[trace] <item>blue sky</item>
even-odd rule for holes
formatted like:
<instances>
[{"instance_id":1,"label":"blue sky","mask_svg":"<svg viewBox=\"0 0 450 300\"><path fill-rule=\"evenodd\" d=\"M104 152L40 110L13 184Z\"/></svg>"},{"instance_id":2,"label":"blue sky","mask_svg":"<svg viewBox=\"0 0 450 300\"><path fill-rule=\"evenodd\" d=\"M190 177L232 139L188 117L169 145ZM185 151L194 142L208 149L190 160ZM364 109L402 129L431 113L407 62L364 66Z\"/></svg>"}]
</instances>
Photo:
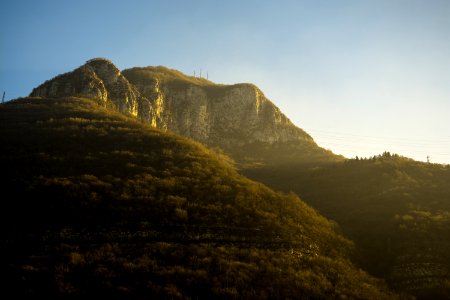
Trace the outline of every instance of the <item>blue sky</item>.
<instances>
[{"instance_id":1,"label":"blue sky","mask_svg":"<svg viewBox=\"0 0 450 300\"><path fill-rule=\"evenodd\" d=\"M187 0L135 1L99 1L73 0L46 1L4 0L0 4L0 92L6 91L6 100L27 95L34 87L58 74L72 70L94 56L110 58L121 69L137 66L162 65L190 74L201 69L213 81L220 83L252 82L259 86L268 97L298 126L310 133L321 146L348 157L376 155L386 150L424 161L428 154L432 162L450 163L450 0L359 0L263 1L242 0L214 1Z\"/></svg>"}]
</instances>

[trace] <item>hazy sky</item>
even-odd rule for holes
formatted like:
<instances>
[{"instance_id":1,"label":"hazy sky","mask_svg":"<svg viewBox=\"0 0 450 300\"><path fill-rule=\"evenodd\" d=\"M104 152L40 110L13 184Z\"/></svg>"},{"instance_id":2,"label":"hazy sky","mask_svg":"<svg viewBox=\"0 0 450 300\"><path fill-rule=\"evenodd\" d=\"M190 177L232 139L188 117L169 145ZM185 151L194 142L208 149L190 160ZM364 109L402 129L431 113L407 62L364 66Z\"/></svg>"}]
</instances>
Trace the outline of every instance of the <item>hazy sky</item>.
<instances>
[{"instance_id":1,"label":"hazy sky","mask_svg":"<svg viewBox=\"0 0 450 300\"><path fill-rule=\"evenodd\" d=\"M2 0L0 5L0 93L6 91L6 100L29 94L34 87L58 74L72 70L94 56L110 58L121 69L137 66L164 65L192 75L194 70L208 72L210 80L220 83L253 82L298 126L308 131L321 146L348 157L376 155L388 150L419 160L425 160L428 154L432 162L450 163L450 0L337 0L283 1L209 0L111 1L64 0L44 1Z\"/></svg>"}]
</instances>

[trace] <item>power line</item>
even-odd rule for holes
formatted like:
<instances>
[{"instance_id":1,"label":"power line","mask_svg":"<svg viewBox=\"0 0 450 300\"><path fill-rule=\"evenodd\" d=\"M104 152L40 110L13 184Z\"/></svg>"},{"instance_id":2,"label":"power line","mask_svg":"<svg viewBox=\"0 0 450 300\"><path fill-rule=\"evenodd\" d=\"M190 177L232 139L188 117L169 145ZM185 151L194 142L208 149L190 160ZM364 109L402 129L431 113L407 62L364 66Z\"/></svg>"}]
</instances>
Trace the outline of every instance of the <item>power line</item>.
<instances>
[{"instance_id":1,"label":"power line","mask_svg":"<svg viewBox=\"0 0 450 300\"><path fill-rule=\"evenodd\" d=\"M314 135L328 136L338 138L350 138L348 137L357 138L362 138L378 140L394 140L407 142L411 142L418 143L416 142L425 143L437 143L435 142L442 143L450 143L450 137L449 135L449 140L443 140L417 139L401 138L397 137L379 136L360 135L351 133L334 132L312 129L310 129L306 132L315 133Z\"/></svg>"},{"instance_id":2,"label":"power line","mask_svg":"<svg viewBox=\"0 0 450 300\"><path fill-rule=\"evenodd\" d=\"M444 139L416 139L387 136L378 136L339 132L315 129L307 130L321 146L332 150L337 153L358 154L358 156L362 153L371 153L373 155L381 151L389 151L402 155L415 157L416 159L420 157L425 161L427 156L432 157L436 161L450 161L450 135L448 141L446 135Z\"/></svg>"}]
</instances>

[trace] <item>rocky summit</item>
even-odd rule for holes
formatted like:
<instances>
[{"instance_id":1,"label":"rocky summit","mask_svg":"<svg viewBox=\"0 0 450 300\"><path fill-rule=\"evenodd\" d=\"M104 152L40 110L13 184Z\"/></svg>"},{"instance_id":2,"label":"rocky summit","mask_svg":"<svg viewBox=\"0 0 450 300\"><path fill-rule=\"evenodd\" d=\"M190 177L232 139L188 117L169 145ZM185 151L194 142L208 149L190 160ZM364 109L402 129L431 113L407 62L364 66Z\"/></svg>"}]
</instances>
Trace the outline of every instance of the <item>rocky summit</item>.
<instances>
[{"instance_id":1,"label":"rocky summit","mask_svg":"<svg viewBox=\"0 0 450 300\"><path fill-rule=\"evenodd\" d=\"M44 83L31 91L31 96L59 98L57 97L73 96L94 99L102 106L113 108L120 112L140 117L142 119L150 119L154 114L149 101L141 96L139 92L135 89L121 73L119 69L109 60L100 58L96 58L88 61L82 66L71 72L60 75Z\"/></svg>"},{"instance_id":2,"label":"rocky summit","mask_svg":"<svg viewBox=\"0 0 450 300\"><path fill-rule=\"evenodd\" d=\"M101 58L95 58L71 72L57 76L34 89L29 96L52 97L74 96L94 99L101 105L138 118L159 129L172 131L210 146L218 147L230 154L237 162L266 163L311 160L334 160L338 158L330 152L319 147L305 131L295 126L263 93L259 88L252 84L219 85L202 78L188 76L178 71L162 67L140 67L128 69L121 72L111 61Z\"/></svg>"}]
</instances>

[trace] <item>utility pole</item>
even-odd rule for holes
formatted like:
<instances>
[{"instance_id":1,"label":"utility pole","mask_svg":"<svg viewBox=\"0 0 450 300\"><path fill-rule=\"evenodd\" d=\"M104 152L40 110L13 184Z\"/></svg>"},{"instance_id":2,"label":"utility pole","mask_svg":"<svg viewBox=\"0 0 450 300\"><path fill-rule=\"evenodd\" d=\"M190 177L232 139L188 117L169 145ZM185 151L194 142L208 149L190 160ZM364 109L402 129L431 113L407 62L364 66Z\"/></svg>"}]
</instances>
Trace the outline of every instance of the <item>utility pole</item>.
<instances>
[{"instance_id":1,"label":"utility pole","mask_svg":"<svg viewBox=\"0 0 450 300\"><path fill-rule=\"evenodd\" d=\"M427 155L427 163L430 163L430 157L431 156Z\"/></svg>"},{"instance_id":2,"label":"utility pole","mask_svg":"<svg viewBox=\"0 0 450 300\"><path fill-rule=\"evenodd\" d=\"M2 100L2 105L4 103L5 95L5 90L3 93Z\"/></svg>"},{"instance_id":3,"label":"utility pole","mask_svg":"<svg viewBox=\"0 0 450 300\"><path fill-rule=\"evenodd\" d=\"M209 80L209 73L207 71L207 80Z\"/></svg>"},{"instance_id":4,"label":"utility pole","mask_svg":"<svg viewBox=\"0 0 450 300\"><path fill-rule=\"evenodd\" d=\"M202 69L200 69L200 74L199 78L202 78Z\"/></svg>"}]
</instances>

